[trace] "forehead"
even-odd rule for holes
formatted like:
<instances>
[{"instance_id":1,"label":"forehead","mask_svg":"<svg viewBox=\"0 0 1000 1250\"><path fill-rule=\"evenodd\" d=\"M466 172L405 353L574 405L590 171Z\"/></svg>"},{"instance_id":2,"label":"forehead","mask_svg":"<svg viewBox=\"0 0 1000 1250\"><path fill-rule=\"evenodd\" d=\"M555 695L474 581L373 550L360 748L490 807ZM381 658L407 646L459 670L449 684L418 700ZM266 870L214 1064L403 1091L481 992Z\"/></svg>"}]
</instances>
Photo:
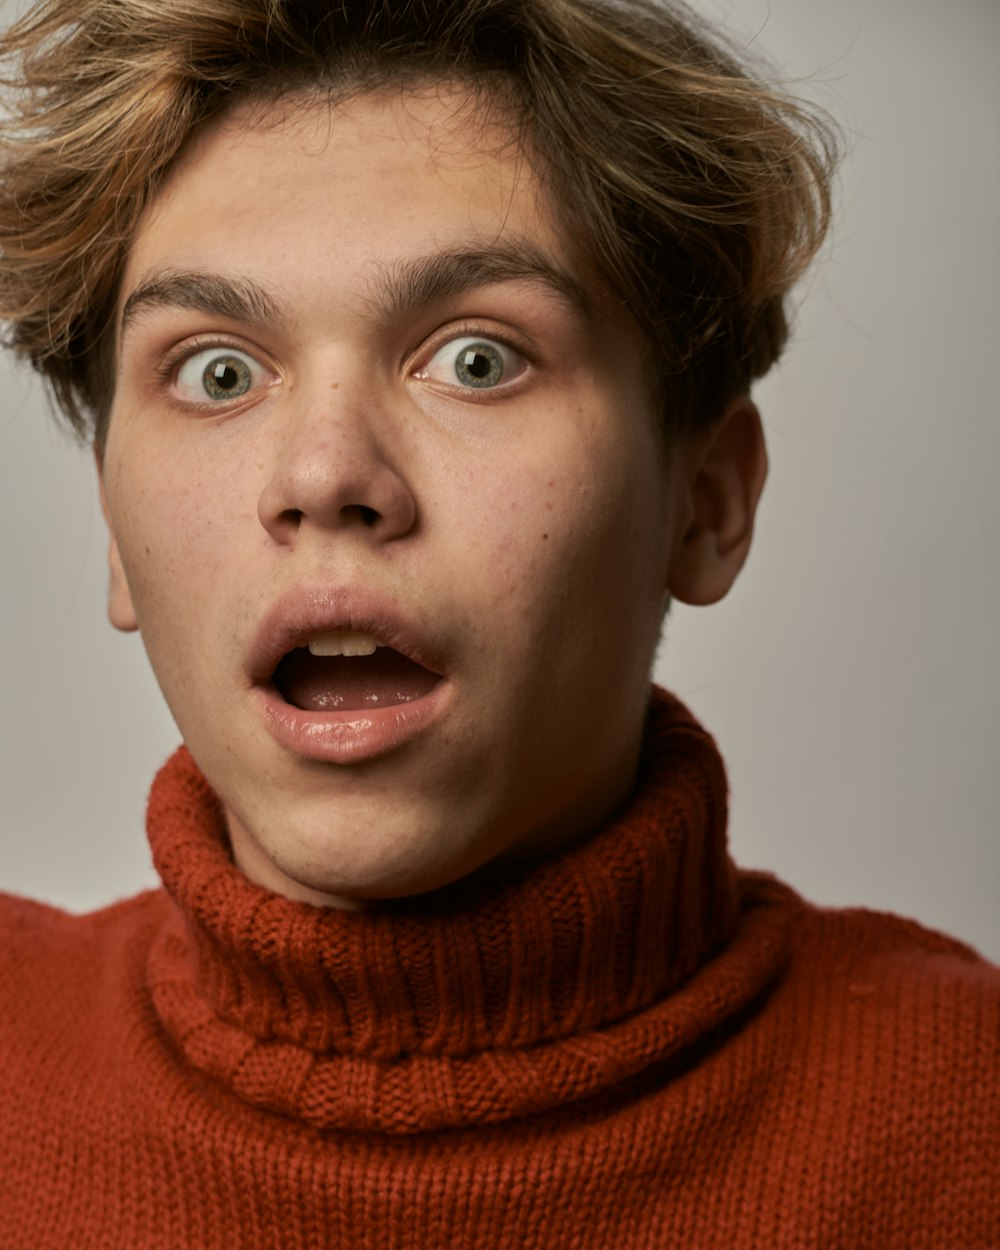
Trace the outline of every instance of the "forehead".
<instances>
[{"instance_id":1,"label":"forehead","mask_svg":"<svg viewBox=\"0 0 1000 1250\"><path fill-rule=\"evenodd\" d=\"M480 249L501 244L550 254L554 268L572 266L540 179L510 120L494 105L458 86L437 85L425 89L361 95L332 103L291 96L266 105L244 106L215 121L191 142L137 228L122 287L125 298L141 277L162 267L254 269L276 293L295 279L297 300L308 297L307 287L371 286L400 256L463 248Z\"/></svg>"}]
</instances>

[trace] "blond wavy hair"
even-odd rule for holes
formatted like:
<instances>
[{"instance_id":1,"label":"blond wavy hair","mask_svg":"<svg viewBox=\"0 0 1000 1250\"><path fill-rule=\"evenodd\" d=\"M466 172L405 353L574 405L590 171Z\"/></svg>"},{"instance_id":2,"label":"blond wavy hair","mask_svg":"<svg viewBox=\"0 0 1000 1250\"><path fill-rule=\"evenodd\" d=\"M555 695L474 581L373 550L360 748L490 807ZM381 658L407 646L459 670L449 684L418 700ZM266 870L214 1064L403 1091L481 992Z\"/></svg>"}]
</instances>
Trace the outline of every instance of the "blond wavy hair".
<instances>
[{"instance_id":1,"label":"blond wavy hair","mask_svg":"<svg viewBox=\"0 0 1000 1250\"><path fill-rule=\"evenodd\" d=\"M690 429L711 421L727 399L748 389L777 359L788 337L787 293L822 243L829 219L836 136L823 116L744 70L722 42L681 5L644 0L44 0L0 36L4 122L0 146L0 320L7 324L7 344L43 374L59 408L80 435L103 444L114 390L114 320L123 266L138 222L184 144L206 122L240 103L302 92L352 93L435 79L465 81L508 112L544 173L550 194L582 258L623 301L648 338L651 363L670 429Z\"/></svg>"}]
</instances>

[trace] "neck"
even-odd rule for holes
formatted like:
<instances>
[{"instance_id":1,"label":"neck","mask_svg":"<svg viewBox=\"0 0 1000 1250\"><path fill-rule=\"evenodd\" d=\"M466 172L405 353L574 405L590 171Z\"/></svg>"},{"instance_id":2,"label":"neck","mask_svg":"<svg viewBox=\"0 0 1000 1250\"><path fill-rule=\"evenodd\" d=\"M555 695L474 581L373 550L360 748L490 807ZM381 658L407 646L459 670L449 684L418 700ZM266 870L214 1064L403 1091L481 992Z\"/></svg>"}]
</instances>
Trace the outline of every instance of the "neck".
<instances>
[{"instance_id":1,"label":"neck","mask_svg":"<svg viewBox=\"0 0 1000 1250\"><path fill-rule=\"evenodd\" d=\"M250 1082L255 1100L325 1125L411 1129L523 1114L552 1096L547 1069L561 1055L579 1064L582 1038L602 1039L662 1002L733 936L738 912L735 873L725 848L726 790L722 763L712 740L676 701L658 691L651 706L636 791L624 810L594 837L553 858L495 881L483 878L362 912L321 909L271 894L245 879L230 861L221 808L183 748L161 772L150 799L149 822L154 859L174 903L173 922L152 954L150 969L156 1008L190 1060L228 1084ZM475 1085L459 1088L461 1074L492 1072L500 1054L509 1068L490 1102ZM600 1089L628 1047L585 1065L581 1080Z\"/></svg>"}]
</instances>

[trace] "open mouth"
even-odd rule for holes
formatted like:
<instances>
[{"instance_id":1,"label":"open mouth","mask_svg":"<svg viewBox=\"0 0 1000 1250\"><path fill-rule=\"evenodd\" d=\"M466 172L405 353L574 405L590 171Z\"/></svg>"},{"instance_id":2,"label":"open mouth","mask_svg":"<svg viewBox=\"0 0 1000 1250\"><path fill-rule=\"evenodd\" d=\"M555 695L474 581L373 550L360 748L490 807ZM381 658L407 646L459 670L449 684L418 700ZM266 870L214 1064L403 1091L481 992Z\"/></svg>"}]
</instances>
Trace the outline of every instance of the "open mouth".
<instances>
[{"instance_id":1,"label":"open mouth","mask_svg":"<svg viewBox=\"0 0 1000 1250\"><path fill-rule=\"evenodd\" d=\"M349 631L336 631L318 635L287 653L278 664L272 676L272 682L284 701L301 710L323 712L371 710L409 703L427 695L441 679L439 675L390 647L378 644L370 635Z\"/></svg>"}]
</instances>

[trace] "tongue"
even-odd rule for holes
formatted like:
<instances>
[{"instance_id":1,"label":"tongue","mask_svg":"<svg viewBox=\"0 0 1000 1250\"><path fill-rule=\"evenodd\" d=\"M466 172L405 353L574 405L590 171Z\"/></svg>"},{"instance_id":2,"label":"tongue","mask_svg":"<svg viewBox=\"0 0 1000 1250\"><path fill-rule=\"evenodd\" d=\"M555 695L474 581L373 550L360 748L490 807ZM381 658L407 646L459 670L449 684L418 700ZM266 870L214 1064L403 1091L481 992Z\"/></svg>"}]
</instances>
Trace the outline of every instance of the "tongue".
<instances>
[{"instance_id":1,"label":"tongue","mask_svg":"<svg viewBox=\"0 0 1000 1250\"><path fill-rule=\"evenodd\" d=\"M438 674L431 672L390 648L379 648L370 656L315 657L305 648L298 648L283 660L275 674L275 683L286 701L303 710L338 711L371 710L409 702L428 693L439 680Z\"/></svg>"}]
</instances>

